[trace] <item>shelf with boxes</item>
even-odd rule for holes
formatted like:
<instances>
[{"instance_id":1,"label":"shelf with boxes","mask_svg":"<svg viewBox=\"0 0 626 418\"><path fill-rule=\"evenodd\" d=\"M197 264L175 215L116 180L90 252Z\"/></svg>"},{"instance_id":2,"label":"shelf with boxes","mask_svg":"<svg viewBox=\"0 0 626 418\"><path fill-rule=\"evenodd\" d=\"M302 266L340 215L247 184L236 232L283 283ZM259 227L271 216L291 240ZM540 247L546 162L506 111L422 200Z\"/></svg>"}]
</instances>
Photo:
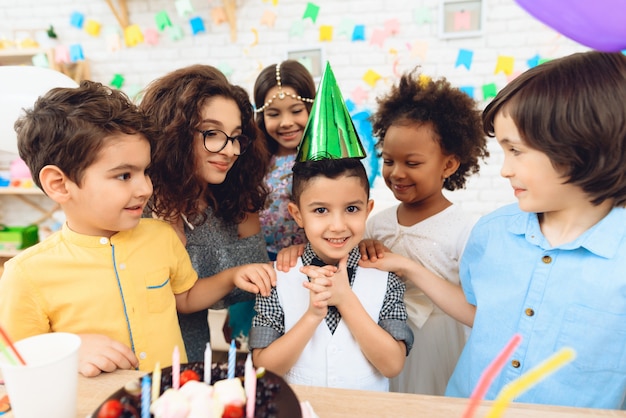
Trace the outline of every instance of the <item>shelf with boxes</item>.
<instances>
[{"instance_id":1,"label":"shelf with boxes","mask_svg":"<svg viewBox=\"0 0 626 418\"><path fill-rule=\"evenodd\" d=\"M90 78L90 68L87 60L83 60L75 62L58 62L55 58L55 50L51 48L18 48L12 47L10 48L0 48L0 66L22 66L20 65L31 66L36 64L32 60L39 55L45 56L44 60L51 69L63 73L78 83L83 80ZM41 66L47 66L43 62Z\"/></svg>"},{"instance_id":2,"label":"shelf with boxes","mask_svg":"<svg viewBox=\"0 0 626 418\"><path fill-rule=\"evenodd\" d=\"M54 214L60 209L59 205L47 198L41 190L35 187L0 187L0 197L2 197L2 224L0 224L0 258L8 258L17 254L23 249L38 242L39 226L51 220ZM14 200L13 202L5 201L5 196Z\"/></svg>"},{"instance_id":3,"label":"shelf with boxes","mask_svg":"<svg viewBox=\"0 0 626 418\"><path fill-rule=\"evenodd\" d=\"M40 54L43 54L47 56L49 61L51 60L53 51L42 48L7 48L3 49L0 49L0 65L33 65L32 58Z\"/></svg>"},{"instance_id":4,"label":"shelf with boxes","mask_svg":"<svg viewBox=\"0 0 626 418\"><path fill-rule=\"evenodd\" d=\"M0 92L0 180L0 266L4 260L16 255L23 249L39 241L58 229L64 218L59 206L34 185L30 173L25 166L15 172L15 165L18 160L17 140L14 129L15 120L22 114L22 110L31 106L39 96L54 87L75 87L80 80L89 78L89 67L86 61L65 63L55 59L56 49L53 43L46 43L46 48L33 41L25 41L37 38L34 31L21 31L28 34L13 37L22 41L0 41Z\"/></svg>"}]
</instances>

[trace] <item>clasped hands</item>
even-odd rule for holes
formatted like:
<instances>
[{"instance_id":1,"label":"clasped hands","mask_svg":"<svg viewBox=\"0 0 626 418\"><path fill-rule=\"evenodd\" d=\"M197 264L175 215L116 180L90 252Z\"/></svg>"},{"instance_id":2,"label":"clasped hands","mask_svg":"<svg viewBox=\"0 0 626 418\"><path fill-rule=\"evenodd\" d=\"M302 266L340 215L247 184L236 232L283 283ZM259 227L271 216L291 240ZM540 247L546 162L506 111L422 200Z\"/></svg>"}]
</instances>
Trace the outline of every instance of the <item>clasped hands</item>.
<instances>
[{"instance_id":1,"label":"clasped hands","mask_svg":"<svg viewBox=\"0 0 626 418\"><path fill-rule=\"evenodd\" d=\"M347 255L339 262L338 266L327 265L322 267L310 265L301 267L300 271L309 277L310 281L303 282L303 286L311 292L309 310L318 317L325 317L329 306L335 306L340 310L341 306L352 293L349 281L347 269Z\"/></svg>"}]
</instances>

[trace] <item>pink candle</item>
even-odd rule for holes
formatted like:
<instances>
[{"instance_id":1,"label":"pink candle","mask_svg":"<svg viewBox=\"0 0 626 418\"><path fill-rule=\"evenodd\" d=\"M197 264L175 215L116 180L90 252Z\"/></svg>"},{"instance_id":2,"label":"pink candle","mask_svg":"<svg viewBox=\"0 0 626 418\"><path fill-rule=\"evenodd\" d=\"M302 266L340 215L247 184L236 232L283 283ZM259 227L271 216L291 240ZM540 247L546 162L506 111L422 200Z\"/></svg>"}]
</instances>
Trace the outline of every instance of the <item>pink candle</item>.
<instances>
[{"instance_id":1,"label":"pink candle","mask_svg":"<svg viewBox=\"0 0 626 418\"><path fill-rule=\"evenodd\" d=\"M246 418L254 418L255 407L256 399L256 387L257 383L256 372L254 369L251 358L251 354L249 353L246 360L245 364L244 377L244 386L246 397Z\"/></svg>"},{"instance_id":2,"label":"pink candle","mask_svg":"<svg viewBox=\"0 0 626 418\"><path fill-rule=\"evenodd\" d=\"M174 349L172 359L172 387L175 389L179 389L180 385L180 354L178 346L175 346Z\"/></svg>"},{"instance_id":3,"label":"pink candle","mask_svg":"<svg viewBox=\"0 0 626 418\"><path fill-rule=\"evenodd\" d=\"M472 418L481 400L482 400L491 384L497 375L504 366L506 362L520 343L522 338L520 334L515 334L503 349L487 368L483 372L474 390L469 399L468 405L462 417L465 418Z\"/></svg>"}]
</instances>

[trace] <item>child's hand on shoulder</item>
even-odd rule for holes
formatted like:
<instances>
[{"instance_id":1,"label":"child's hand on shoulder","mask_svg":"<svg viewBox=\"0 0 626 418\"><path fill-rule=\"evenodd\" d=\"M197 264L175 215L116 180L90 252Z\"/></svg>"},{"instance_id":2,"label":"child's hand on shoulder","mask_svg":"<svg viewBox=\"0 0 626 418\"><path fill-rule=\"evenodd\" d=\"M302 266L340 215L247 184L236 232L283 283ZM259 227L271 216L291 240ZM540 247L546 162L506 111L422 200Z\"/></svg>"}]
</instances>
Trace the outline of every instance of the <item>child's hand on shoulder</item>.
<instances>
[{"instance_id":1,"label":"child's hand on shoulder","mask_svg":"<svg viewBox=\"0 0 626 418\"><path fill-rule=\"evenodd\" d=\"M287 272L296 265L298 257L299 257L303 254L305 246L304 244L297 244L281 249L278 253L276 259L276 268L278 271Z\"/></svg>"},{"instance_id":2,"label":"child's hand on shoulder","mask_svg":"<svg viewBox=\"0 0 626 418\"><path fill-rule=\"evenodd\" d=\"M236 269L233 282L235 286L250 293L259 294L263 296L270 296L271 288L276 285L276 272L271 263L256 263L254 264L247 264L234 268Z\"/></svg>"},{"instance_id":3,"label":"child's hand on shoulder","mask_svg":"<svg viewBox=\"0 0 626 418\"><path fill-rule=\"evenodd\" d=\"M379 258L383 258L385 252L389 252L390 250L384 246L382 242L378 240L372 239L363 239L359 244L359 250L361 254L361 259L375 261Z\"/></svg>"},{"instance_id":4,"label":"child's hand on shoulder","mask_svg":"<svg viewBox=\"0 0 626 418\"><path fill-rule=\"evenodd\" d=\"M336 266L327 265L322 267L311 265L307 265L309 266L304 266L300 268L300 272L304 274L313 280L319 278L326 277L331 278L338 269Z\"/></svg>"},{"instance_id":5,"label":"child's hand on shoulder","mask_svg":"<svg viewBox=\"0 0 626 418\"><path fill-rule=\"evenodd\" d=\"M359 266L366 268L375 268L379 270L394 273L400 277L404 276L406 271L410 269L417 268L422 265L415 261L403 256L390 252L385 252L384 257L379 257L375 260L371 259L363 259L359 260Z\"/></svg>"},{"instance_id":6,"label":"child's hand on shoulder","mask_svg":"<svg viewBox=\"0 0 626 418\"><path fill-rule=\"evenodd\" d=\"M98 375L102 372L112 372L118 369L133 369L138 367L139 361L131 349L122 343L100 334L79 334L81 341L81 345L79 349L79 372L86 377L93 377Z\"/></svg>"}]
</instances>

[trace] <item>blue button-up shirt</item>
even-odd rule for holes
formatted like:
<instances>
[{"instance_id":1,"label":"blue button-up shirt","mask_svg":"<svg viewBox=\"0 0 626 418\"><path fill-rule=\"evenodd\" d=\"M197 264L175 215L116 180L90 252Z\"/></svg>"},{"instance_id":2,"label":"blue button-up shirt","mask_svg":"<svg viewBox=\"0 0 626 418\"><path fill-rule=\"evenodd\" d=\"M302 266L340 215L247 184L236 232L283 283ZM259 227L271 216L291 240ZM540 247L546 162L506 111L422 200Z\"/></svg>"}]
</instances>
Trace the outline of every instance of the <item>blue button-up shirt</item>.
<instances>
[{"instance_id":1,"label":"blue button-up shirt","mask_svg":"<svg viewBox=\"0 0 626 418\"><path fill-rule=\"evenodd\" d=\"M523 340L487 392L486 399L494 399L505 385L524 374L563 347L573 347L577 355L574 361L557 371L515 400L520 402L617 409L625 409L626 379L626 210L616 207L603 219L572 242L554 247L547 242L540 229L537 214L523 212L513 203L482 218L473 229L461 261L460 276L468 302L477 306L473 330L449 383L446 396L469 397L484 370L517 332Z\"/></svg>"}]
</instances>

